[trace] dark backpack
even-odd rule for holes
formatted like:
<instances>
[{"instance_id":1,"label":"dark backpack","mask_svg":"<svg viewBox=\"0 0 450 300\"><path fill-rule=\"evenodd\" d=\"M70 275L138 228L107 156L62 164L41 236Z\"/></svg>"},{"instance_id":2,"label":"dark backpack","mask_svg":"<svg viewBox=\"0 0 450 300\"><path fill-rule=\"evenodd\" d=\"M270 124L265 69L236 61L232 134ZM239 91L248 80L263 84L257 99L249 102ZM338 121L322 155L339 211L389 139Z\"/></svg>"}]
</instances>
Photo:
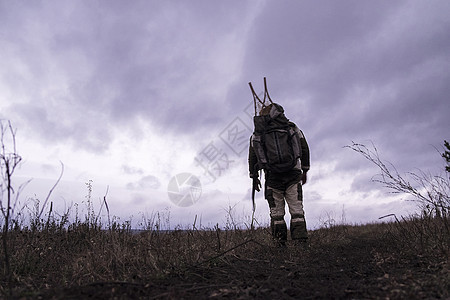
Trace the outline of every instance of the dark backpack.
<instances>
[{"instance_id":1,"label":"dark backpack","mask_svg":"<svg viewBox=\"0 0 450 300\"><path fill-rule=\"evenodd\" d=\"M254 123L255 129L251 140L253 148L257 158L257 170L264 169L276 173L280 173L290 171L296 166L301 155L301 151L300 140L301 134L297 127L285 117L283 109L280 105L273 103L269 115L254 116Z\"/></svg>"}]
</instances>

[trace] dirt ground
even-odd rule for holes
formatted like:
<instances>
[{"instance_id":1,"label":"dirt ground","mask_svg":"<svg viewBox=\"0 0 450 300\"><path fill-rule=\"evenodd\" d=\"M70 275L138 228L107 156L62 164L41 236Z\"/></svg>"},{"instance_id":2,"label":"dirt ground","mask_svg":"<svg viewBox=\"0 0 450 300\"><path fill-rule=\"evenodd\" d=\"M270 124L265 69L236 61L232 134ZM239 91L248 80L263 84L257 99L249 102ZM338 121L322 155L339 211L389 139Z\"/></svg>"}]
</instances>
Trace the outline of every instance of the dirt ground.
<instances>
[{"instance_id":1,"label":"dirt ground","mask_svg":"<svg viewBox=\"0 0 450 300\"><path fill-rule=\"evenodd\" d=\"M245 251L231 251L183 269L169 272L164 276L160 276L150 280L137 280L133 282L100 282L87 285L48 291L42 294L41 298L68 299L125 299L130 298L153 299L449 299L450 281L448 265L440 256L413 255L402 251L402 247L387 247L383 241L368 234L362 235L349 235L335 243L323 243L324 238L311 237L308 249L291 244L284 248L269 246L251 240L245 245Z\"/></svg>"}]
</instances>

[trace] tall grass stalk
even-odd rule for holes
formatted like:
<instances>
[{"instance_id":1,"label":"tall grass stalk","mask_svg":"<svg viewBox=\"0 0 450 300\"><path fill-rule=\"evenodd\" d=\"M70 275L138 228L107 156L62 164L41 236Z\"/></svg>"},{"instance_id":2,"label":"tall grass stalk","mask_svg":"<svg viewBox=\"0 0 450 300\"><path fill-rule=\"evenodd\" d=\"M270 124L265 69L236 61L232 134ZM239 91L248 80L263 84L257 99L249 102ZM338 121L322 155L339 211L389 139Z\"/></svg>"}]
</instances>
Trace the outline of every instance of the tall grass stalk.
<instances>
[{"instance_id":1,"label":"tall grass stalk","mask_svg":"<svg viewBox=\"0 0 450 300\"><path fill-rule=\"evenodd\" d=\"M362 144L354 143L347 147L360 154L366 159L377 166L380 171L379 178L373 180L379 183L396 193L403 193L411 195L417 203L420 210L417 214L407 217L402 216L400 221L395 215L397 229L399 233L409 238L405 240L418 242L422 249L429 249L427 244L431 244L433 249L441 251L447 256L450 252L450 213L450 172L448 167L449 161L446 161L447 165L445 174L431 174L420 170L417 172L409 172L404 175L399 174L399 173L393 164L386 163L380 158L378 150L374 145L370 148ZM447 157L446 152L442 156L445 160ZM413 249L417 249L417 245L412 245Z\"/></svg>"}]
</instances>

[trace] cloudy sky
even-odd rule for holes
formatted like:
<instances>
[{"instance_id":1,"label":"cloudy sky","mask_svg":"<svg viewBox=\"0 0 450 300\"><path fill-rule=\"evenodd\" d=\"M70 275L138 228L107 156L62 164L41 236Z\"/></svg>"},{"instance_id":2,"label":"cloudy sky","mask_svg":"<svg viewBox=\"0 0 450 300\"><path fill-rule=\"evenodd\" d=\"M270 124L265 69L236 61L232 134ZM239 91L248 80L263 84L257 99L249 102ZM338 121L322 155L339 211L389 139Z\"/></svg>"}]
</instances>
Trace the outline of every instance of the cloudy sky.
<instances>
[{"instance_id":1,"label":"cloudy sky","mask_svg":"<svg viewBox=\"0 0 450 300\"><path fill-rule=\"evenodd\" d=\"M50 198L60 213L77 203L82 211L88 192L86 183L92 181L92 197L96 211L106 191L111 214L138 223L159 213L169 219L170 227L192 225L194 221L206 227L225 224L230 206L235 222L246 223L251 214L250 183L247 170L247 147L252 128L252 98L248 85L251 80L257 92L263 92L263 77L267 77L271 98L285 107L286 115L304 131L311 149L311 170L304 191L306 218L310 228L318 227L330 218L357 223L373 222L385 214L406 214L414 209L405 195L395 195L370 180L378 170L358 154L344 147L353 141L368 144L374 143L383 159L393 163L401 173L418 170L438 172L444 167L437 151L449 137L450 53L450 1L209 1L0 1L0 119L11 121L16 130L17 149L24 161L17 173L16 183L33 179L20 196L24 212L32 210L31 199L44 200L64 165L64 176ZM268 208L262 194L258 193L256 216L263 225L268 223ZM176 188L184 179L200 188L186 195L186 187L181 185L178 195Z\"/></svg>"}]
</instances>

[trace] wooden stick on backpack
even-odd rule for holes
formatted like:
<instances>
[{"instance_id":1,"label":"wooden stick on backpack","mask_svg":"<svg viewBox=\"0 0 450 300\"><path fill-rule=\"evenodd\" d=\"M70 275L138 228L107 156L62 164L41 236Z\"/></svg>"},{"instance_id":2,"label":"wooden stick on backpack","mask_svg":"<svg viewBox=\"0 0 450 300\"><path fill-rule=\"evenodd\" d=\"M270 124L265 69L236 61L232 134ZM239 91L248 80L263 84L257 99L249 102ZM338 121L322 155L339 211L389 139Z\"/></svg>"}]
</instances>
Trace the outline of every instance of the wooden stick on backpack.
<instances>
[{"instance_id":1,"label":"wooden stick on backpack","mask_svg":"<svg viewBox=\"0 0 450 300\"><path fill-rule=\"evenodd\" d=\"M266 94L267 96L267 97L271 104L273 104L273 101L272 101L268 92L266 77L264 77L264 89L265 87L264 101L266 98Z\"/></svg>"},{"instance_id":2,"label":"wooden stick on backpack","mask_svg":"<svg viewBox=\"0 0 450 300\"><path fill-rule=\"evenodd\" d=\"M258 100L258 102L262 104L263 108L265 105L265 97L263 102L262 100L261 102L261 100L256 93L250 81L249 84L249 85L253 95L254 104L255 116L257 115L257 109L256 100Z\"/></svg>"}]
</instances>

